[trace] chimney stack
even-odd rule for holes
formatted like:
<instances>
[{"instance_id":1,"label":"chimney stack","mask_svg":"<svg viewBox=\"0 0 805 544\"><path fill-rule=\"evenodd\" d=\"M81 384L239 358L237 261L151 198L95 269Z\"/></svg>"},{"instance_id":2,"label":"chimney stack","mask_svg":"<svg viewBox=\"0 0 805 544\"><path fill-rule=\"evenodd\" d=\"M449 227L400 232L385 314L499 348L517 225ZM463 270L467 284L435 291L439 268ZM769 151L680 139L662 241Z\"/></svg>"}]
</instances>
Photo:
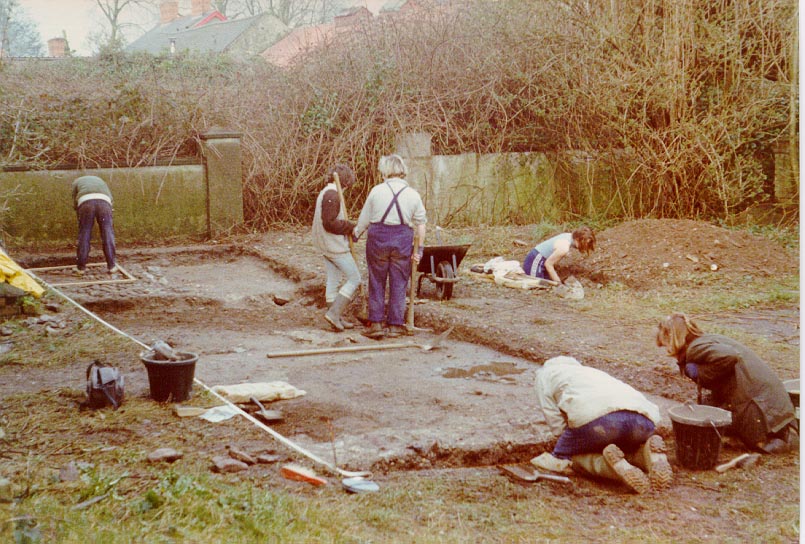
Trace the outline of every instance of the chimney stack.
<instances>
[{"instance_id":1,"label":"chimney stack","mask_svg":"<svg viewBox=\"0 0 805 544\"><path fill-rule=\"evenodd\" d=\"M67 41L64 37L51 38L47 43L48 45L49 56L58 58L66 56L67 45Z\"/></svg>"},{"instance_id":2,"label":"chimney stack","mask_svg":"<svg viewBox=\"0 0 805 544\"><path fill-rule=\"evenodd\" d=\"M211 11L211 0L191 0L191 16L199 16L210 11Z\"/></svg>"},{"instance_id":3,"label":"chimney stack","mask_svg":"<svg viewBox=\"0 0 805 544\"><path fill-rule=\"evenodd\" d=\"M160 7L160 22L163 24L169 23L179 17L178 8L179 10L179 2L176 0L162 0Z\"/></svg>"}]
</instances>

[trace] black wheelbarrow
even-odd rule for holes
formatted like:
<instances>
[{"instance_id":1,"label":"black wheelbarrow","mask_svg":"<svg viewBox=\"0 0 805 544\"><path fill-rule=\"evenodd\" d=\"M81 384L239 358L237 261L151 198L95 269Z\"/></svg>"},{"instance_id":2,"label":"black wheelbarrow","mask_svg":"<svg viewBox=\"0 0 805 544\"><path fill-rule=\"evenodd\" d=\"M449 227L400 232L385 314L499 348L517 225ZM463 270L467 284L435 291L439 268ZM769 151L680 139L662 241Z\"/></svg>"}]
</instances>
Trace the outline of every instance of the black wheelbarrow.
<instances>
[{"instance_id":1,"label":"black wheelbarrow","mask_svg":"<svg viewBox=\"0 0 805 544\"><path fill-rule=\"evenodd\" d=\"M423 279L427 279L436 285L436 297L441 300L449 300L452 296L454 284L459 281L458 274L458 267L465 256L471 244L463 245L437 246L425 246L422 258L418 264L417 271L420 275L417 284L417 297L420 293Z\"/></svg>"}]
</instances>

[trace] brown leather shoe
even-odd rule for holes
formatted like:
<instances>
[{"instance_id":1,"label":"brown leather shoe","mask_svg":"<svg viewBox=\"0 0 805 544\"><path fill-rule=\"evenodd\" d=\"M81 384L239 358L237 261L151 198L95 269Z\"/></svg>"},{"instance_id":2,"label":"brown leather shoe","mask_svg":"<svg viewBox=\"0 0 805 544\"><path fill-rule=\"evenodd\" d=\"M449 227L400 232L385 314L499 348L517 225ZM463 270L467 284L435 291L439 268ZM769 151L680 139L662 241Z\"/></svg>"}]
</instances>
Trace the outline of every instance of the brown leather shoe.
<instances>
[{"instance_id":1,"label":"brown leather shoe","mask_svg":"<svg viewBox=\"0 0 805 544\"><path fill-rule=\"evenodd\" d=\"M382 339L385 335L385 331L381 323L372 322L367 330L363 331L361 334L369 338L376 339Z\"/></svg>"}]
</instances>

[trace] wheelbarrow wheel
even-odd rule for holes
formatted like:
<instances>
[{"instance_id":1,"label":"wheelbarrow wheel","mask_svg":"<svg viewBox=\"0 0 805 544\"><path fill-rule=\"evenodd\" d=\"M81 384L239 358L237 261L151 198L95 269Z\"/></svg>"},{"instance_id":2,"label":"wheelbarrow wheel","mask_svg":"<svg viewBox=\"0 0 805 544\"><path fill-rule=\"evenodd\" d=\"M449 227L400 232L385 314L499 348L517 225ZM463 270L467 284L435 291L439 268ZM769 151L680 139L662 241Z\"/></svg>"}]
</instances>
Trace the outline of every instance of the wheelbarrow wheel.
<instances>
[{"instance_id":1,"label":"wheelbarrow wheel","mask_svg":"<svg viewBox=\"0 0 805 544\"><path fill-rule=\"evenodd\" d=\"M436 295L441 300L448 300L452 297L453 287L453 282L436 282ZM437 278L451 279L455 278L455 273L450 263L446 261L441 261L437 266L436 274Z\"/></svg>"}]
</instances>

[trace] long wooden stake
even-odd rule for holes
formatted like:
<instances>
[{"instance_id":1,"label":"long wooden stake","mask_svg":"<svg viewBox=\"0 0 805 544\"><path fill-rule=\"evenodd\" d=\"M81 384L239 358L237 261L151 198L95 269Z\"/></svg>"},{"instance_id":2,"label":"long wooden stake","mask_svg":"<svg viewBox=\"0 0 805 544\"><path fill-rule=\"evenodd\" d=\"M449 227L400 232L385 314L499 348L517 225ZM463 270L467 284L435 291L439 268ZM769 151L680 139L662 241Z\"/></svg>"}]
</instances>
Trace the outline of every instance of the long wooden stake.
<instances>
[{"instance_id":1,"label":"long wooden stake","mask_svg":"<svg viewBox=\"0 0 805 544\"><path fill-rule=\"evenodd\" d=\"M338 173L334 171L333 174L333 178L339 197L341 207L343 210L345 220L348 220L348 213L343 192ZM362 281L358 287L358 296L362 299L360 314L359 316L360 320L365 321L368 319L368 313L367 306L368 302L367 298L364 294L363 282ZM357 266L358 261L351 232L347 237L351 254Z\"/></svg>"},{"instance_id":2,"label":"long wooden stake","mask_svg":"<svg viewBox=\"0 0 805 544\"><path fill-rule=\"evenodd\" d=\"M407 329L410 333L415 330L414 319L414 306L415 302L414 299L415 291L414 287L417 264L412 258L411 261L411 271L409 281L409 302L406 319ZM415 235L414 240L413 252L412 255L418 251L418 240Z\"/></svg>"},{"instance_id":3,"label":"long wooden stake","mask_svg":"<svg viewBox=\"0 0 805 544\"><path fill-rule=\"evenodd\" d=\"M341 207L344 213L345 220L348 220L348 213L346 205L342 187L340 181L340 177L337 172L333 172L333 178L338 194L340 202ZM351 253L353 258L357 264L357 260L355 252L354 242L351 235L347 236Z\"/></svg>"}]
</instances>

